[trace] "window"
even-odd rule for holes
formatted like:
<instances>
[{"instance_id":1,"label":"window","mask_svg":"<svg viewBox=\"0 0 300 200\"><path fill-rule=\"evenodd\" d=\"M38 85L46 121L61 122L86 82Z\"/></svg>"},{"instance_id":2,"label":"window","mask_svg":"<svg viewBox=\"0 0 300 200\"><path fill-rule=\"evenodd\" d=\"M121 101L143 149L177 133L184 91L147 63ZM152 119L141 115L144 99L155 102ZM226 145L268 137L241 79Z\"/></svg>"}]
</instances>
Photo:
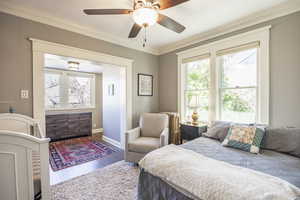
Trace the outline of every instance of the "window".
<instances>
[{"instance_id":1,"label":"window","mask_svg":"<svg viewBox=\"0 0 300 200\"><path fill-rule=\"evenodd\" d=\"M195 110L199 116L199 120L204 121L208 121L209 96L209 88L210 82L209 69L210 65L209 62L209 58L205 57L201 58L200 57L193 60L187 60L185 64L186 66L186 73L185 81L186 79L185 90L185 118L188 119L192 114Z\"/></svg>"},{"instance_id":2,"label":"window","mask_svg":"<svg viewBox=\"0 0 300 200\"><path fill-rule=\"evenodd\" d=\"M69 75L69 79L68 98L68 103L74 105L82 105L91 106L91 79L90 77L70 76Z\"/></svg>"},{"instance_id":3,"label":"window","mask_svg":"<svg viewBox=\"0 0 300 200\"><path fill-rule=\"evenodd\" d=\"M199 121L205 121L220 120L247 123L258 123L269 124L269 27L253 31L201 46L178 53L179 69L178 90L179 98L179 111L183 120L191 120L190 117L193 111L197 111L199 115Z\"/></svg>"},{"instance_id":4,"label":"window","mask_svg":"<svg viewBox=\"0 0 300 200\"><path fill-rule=\"evenodd\" d=\"M218 67L220 71L221 75L219 86L220 108L220 114L219 118L222 120L252 123L256 122L257 86L257 48L253 48L249 49L231 53L229 52L223 55L222 54L218 56Z\"/></svg>"},{"instance_id":5,"label":"window","mask_svg":"<svg viewBox=\"0 0 300 200\"><path fill-rule=\"evenodd\" d=\"M60 80L61 78L59 73L51 72L49 72L45 74L45 106L48 107L54 107L60 104Z\"/></svg>"},{"instance_id":6,"label":"window","mask_svg":"<svg viewBox=\"0 0 300 200\"><path fill-rule=\"evenodd\" d=\"M46 109L51 110L59 109L90 108L94 107L95 89L94 90L95 79L95 75L91 74L75 72L71 72L59 70L48 70L48 68L45 72L45 103Z\"/></svg>"}]
</instances>

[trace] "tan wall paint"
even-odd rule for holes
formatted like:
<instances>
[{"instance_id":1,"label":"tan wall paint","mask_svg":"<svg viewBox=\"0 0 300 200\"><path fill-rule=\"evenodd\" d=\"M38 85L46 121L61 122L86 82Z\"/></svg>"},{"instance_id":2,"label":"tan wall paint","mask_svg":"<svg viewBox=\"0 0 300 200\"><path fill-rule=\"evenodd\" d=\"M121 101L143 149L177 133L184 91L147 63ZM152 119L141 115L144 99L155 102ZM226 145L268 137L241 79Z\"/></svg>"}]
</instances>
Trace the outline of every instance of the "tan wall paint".
<instances>
[{"instance_id":1,"label":"tan wall paint","mask_svg":"<svg viewBox=\"0 0 300 200\"><path fill-rule=\"evenodd\" d=\"M293 14L266 22L255 26L231 33L184 48L175 51L161 56L159 58L160 65L159 72L159 93L160 111L177 111L177 58L176 53L187 49L205 44L244 32L268 25L272 25L270 33L270 83L270 96L270 121L272 126L293 126L300 127L300 108L299 104L300 100L300 23L300 12L298 12Z\"/></svg>"},{"instance_id":2,"label":"tan wall paint","mask_svg":"<svg viewBox=\"0 0 300 200\"><path fill-rule=\"evenodd\" d=\"M80 109L68 110L50 111L46 111L46 114L54 114L69 113L88 112L92 112L92 117L93 129L103 128L103 117L102 119L103 113L103 108L102 99L103 95L102 80L102 74L96 74L95 79L95 108L89 109Z\"/></svg>"},{"instance_id":3,"label":"tan wall paint","mask_svg":"<svg viewBox=\"0 0 300 200\"><path fill-rule=\"evenodd\" d=\"M58 43L89 50L127 58L134 60L133 69L133 126L137 125L139 115L144 112L157 112L159 107L158 96L158 71L159 65L157 56L120 46L96 39L85 36L75 33L25 19L4 13L0 13L0 98L0 111L7 112L8 105L1 102L10 102L14 107L18 113L24 114L32 116L32 56L31 43L27 38L31 37L52 42ZM137 96L137 73L145 73L154 75L154 97L141 97ZM27 100L21 100L19 94L21 89L28 89L31 97Z\"/></svg>"}]
</instances>

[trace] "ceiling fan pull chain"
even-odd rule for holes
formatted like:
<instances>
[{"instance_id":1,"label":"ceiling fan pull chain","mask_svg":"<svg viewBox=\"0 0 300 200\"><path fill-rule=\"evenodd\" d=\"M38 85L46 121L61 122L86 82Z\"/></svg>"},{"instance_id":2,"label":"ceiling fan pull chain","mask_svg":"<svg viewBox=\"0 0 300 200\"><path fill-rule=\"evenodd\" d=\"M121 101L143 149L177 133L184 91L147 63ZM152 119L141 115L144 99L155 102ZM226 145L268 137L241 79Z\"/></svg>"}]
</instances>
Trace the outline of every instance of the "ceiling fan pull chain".
<instances>
[{"instance_id":1,"label":"ceiling fan pull chain","mask_svg":"<svg viewBox=\"0 0 300 200\"><path fill-rule=\"evenodd\" d=\"M144 40L143 47L147 46L146 45L147 39L146 27L147 28L145 25L144 30L145 28L144 35Z\"/></svg>"}]
</instances>

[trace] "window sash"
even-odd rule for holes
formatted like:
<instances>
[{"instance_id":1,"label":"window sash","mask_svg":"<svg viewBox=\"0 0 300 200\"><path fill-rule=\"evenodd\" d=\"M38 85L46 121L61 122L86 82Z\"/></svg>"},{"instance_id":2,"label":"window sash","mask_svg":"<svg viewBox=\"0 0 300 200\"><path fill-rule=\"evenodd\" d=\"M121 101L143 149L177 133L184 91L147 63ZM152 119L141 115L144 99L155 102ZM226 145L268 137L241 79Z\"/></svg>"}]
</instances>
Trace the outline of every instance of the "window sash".
<instances>
[{"instance_id":1,"label":"window sash","mask_svg":"<svg viewBox=\"0 0 300 200\"><path fill-rule=\"evenodd\" d=\"M234 87L227 87L230 88L234 88L253 87L257 87L258 83L259 73L258 64L259 66L259 49L256 48L258 47L249 46L245 45L247 46L242 48L237 47L235 48L230 48L235 52L229 52L225 54L223 54L219 56L217 56L217 69L219 70L220 78L219 84L218 82L220 88L227 88L223 86L225 74L224 73L224 68L223 61L222 57L228 55L230 55L240 53L249 50L253 49L252 50L256 49L256 81L255 85L249 85L241 83L240 83Z\"/></svg>"},{"instance_id":2,"label":"window sash","mask_svg":"<svg viewBox=\"0 0 300 200\"><path fill-rule=\"evenodd\" d=\"M218 88L221 90L226 89L246 89L259 88L256 86L238 86L234 87L222 87Z\"/></svg>"},{"instance_id":3,"label":"window sash","mask_svg":"<svg viewBox=\"0 0 300 200\"><path fill-rule=\"evenodd\" d=\"M255 108L254 113L255 111L255 117L254 122L257 122L259 113L258 107L259 109L259 95L258 91L259 91L258 85L259 85L257 81L258 81L259 71L258 67L259 63L259 47L260 43L258 42L252 42L254 43L249 43L247 44L218 51L217 52L217 71L218 69L220 75L220 79L218 82L218 88L219 88L217 96L218 96L218 106L217 115L218 119L222 120L226 120L227 119L222 119L223 115L223 109L224 111L222 97L225 91L228 90L235 91L233 90L251 89L255 89ZM252 49L257 49L256 54L257 52L256 69L256 81L255 85L247 85L231 87L225 87L223 86L224 76L224 69L223 71L224 66L222 62L222 56L239 53L245 51L250 50Z\"/></svg>"},{"instance_id":4,"label":"window sash","mask_svg":"<svg viewBox=\"0 0 300 200\"><path fill-rule=\"evenodd\" d=\"M255 121L252 123L256 123L257 122L259 113L258 114L259 104L258 87L256 86L251 87L251 86L249 87L243 87L227 88L219 88L218 96L219 98L218 108L219 106L218 115L218 119L221 120L225 120L226 122L226 119L222 119L223 104L222 99L222 95L225 91L230 90L234 90L251 89L255 89L255 96L256 94L255 103Z\"/></svg>"},{"instance_id":5,"label":"window sash","mask_svg":"<svg viewBox=\"0 0 300 200\"><path fill-rule=\"evenodd\" d=\"M73 72L65 70L53 69L46 68L44 71L45 74L60 74L60 81L59 79L60 85L60 102L58 106L57 107L47 106L46 105L46 110L59 110L78 109L90 109L95 108L95 92L96 94L95 87L95 74L86 73L80 72ZM79 77L86 78L90 79L90 103L89 105L79 104L73 104L69 103L69 86L70 82L69 77Z\"/></svg>"},{"instance_id":6,"label":"window sash","mask_svg":"<svg viewBox=\"0 0 300 200\"><path fill-rule=\"evenodd\" d=\"M185 82L184 89L187 90L191 90L186 88L188 88L188 77L187 79L188 71L188 64L191 63L198 61L202 61L207 60L209 61L209 65L210 65L211 59L210 61L210 57L207 57L207 55L210 56L210 54L204 54L206 55L196 56L192 58L198 58L194 60L193 61L184 63L183 66L184 64L185 76ZM199 89L195 89L197 90L208 89L210 88L210 81L209 79L208 87L203 88ZM208 73L208 78L211 79L211 77L210 66L209 66Z\"/></svg>"},{"instance_id":7,"label":"window sash","mask_svg":"<svg viewBox=\"0 0 300 200\"><path fill-rule=\"evenodd\" d=\"M211 80L210 82L211 77L211 73L210 69L211 65L211 54L203 54L201 55L192 57L184 59L183 63L182 63L184 66L185 73L184 94L183 93L184 97L183 99L184 101L184 106L183 110L185 119L187 117L187 113L188 103L186 100L186 96L187 92L200 92L207 91L208 93L208 99L209 105L208 105L210 108L210 102L209 102L211 94L210 93L210 88ZM200 62L205 60L209 60L208 75L209 80L208 87L203 88L199 89L187 89L188 87L188 77L187 79L188 73L188 64L190 63L199 61ZM209 110L208 108L208 112L210 112ZM208 114L208 118L209 120L209 116Z\"/></svg>"},{"instance_id":8,"label":"window sash","mask_svg":"<svg viewBox=\"0 0 300 200\"><path fill-rule=\"evenodd\" d=\"M59 95L58 97L59 101L58 105L61 105L62 101L60 93L61 93L61 87L62 87L61 85L62 81L61 82L62 76L62 74L58 72L51 71L47 71L45 74L45 76L48 75L56 75L60 76L58 78L58 88L59 92L58 90ZM46 107L50 107L50 108L52 107L47 104ZM45 91L46 93L45 82L44 84ZM46 104L46 100L45 102L46 98L44 101L45 105Z\"/></svg>"}]
</instances>

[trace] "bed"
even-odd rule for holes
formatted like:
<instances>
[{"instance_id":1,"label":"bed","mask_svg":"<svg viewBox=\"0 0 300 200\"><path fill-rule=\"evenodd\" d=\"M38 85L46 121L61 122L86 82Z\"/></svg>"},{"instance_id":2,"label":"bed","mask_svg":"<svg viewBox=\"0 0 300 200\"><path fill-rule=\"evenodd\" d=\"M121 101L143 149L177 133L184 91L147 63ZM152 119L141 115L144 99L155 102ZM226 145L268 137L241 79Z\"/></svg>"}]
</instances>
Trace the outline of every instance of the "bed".
<instances>
[{"instance_id":1,"label":"bed","mask_svg":"<svg viewBox=\"0 0 300 200\"><path fill-rule=\"evenodd\" d=\"M24 200L41 199L46 200L50 199L49 192L50 187L49 174L49 152L48 147L50 139L46 138L44 133L41 129L39 123L35 120L26 116L18 114L0 114L0 189L1 199L10 200Z\"/></svg>"},{"instance_id":2,"label":"bed","mask_svg":"<svg viewBox=\"0 0 300 200\"><path fill-rule=\"evenodd\" d=\"M205 137L201 137L199 138L181 145L182 148L194 151L203 155L220 161L224 161L231 164L254 170L280 178L300 188L300 159L296 157L274 151L266 150L262 150L261 154L253 154L239 150L222 146L219 141ZM189 200L194 199L192 194L168 183L169 182L164 181L159 177L153 175L147 172L143 169L141 169L138 186L138 200L179 200Z\"/></svg>"}]
</instances>

